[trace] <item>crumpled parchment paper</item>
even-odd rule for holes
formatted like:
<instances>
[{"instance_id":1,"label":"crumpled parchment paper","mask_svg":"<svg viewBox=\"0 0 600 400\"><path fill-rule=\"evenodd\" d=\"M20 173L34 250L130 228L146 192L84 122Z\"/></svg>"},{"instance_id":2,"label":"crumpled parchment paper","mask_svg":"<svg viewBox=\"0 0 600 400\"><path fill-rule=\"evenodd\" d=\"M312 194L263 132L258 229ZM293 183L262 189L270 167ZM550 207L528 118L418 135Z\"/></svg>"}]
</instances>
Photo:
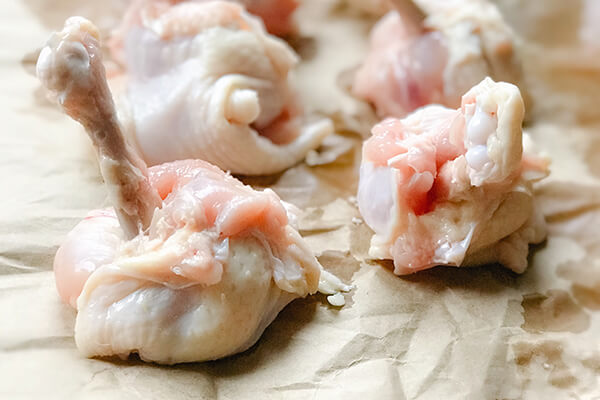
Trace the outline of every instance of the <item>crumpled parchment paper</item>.
<instances>
[{"instance_id":1,"label":"crumpled parchment paper","mask_svg":"<svg viewBox=\"0 0 600 400\"><path fill-rule=\"evenodd\" d=\"M339 309L327 305L323 295L300 299L287 306L251 350L220 361L164 367L136 360L86 359L79 354L73 341L74 311L59 301L51 271L53 255L67 232L91 209L105 205L105 193L89 142L82 129L46 100L32 72L37 50L52 30L61 28L64 18L77 13L95 20L106 33L127 1L73 1L25 0L0 3L0 60L3 127L0 137L0 179L3 195L0 210L0 398L205 398L368 399L597 398L600 394L600 162L600 90L600 67L588 59L582 67L578 55L591 53L571 34L569 42L547 40L548 35L579 30L581 18L562 18L565 1L496 0L523 40L525 68L534 97L532 134L539 146L553 158L552 175L538 188L539 200L549 223L550 235L546 243L532 250L530 268L520 277L498 266L458 269L440 267L405 278L392 275L389 263L366 260L370 231L361 220L355 205L360 136L366 136L374 118L368 107L347 95L348 78L367 48L366 36L373 21L346 9L340 0L306 0L297 14L302 32L293 42L303 59L296 76L309 111L331 115L342 135L329 142L325 152L312 154L308 161L276 176L244 179L257 187L272 187L282 198L304 209L299 228L325 267L357 287L346 296L347 304Z\"/></svg>"}]
</instances>

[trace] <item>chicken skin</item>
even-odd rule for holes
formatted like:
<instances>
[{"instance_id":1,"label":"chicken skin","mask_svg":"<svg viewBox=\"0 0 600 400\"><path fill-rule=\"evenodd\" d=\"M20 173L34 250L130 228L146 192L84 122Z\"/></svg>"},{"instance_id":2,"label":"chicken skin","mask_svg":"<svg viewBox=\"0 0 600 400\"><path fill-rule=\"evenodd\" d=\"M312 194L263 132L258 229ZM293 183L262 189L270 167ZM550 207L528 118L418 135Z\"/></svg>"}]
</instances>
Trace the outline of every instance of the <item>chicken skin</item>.
<instances>
[{"instance_id":1,"label":"chicken skin","mask_svg":"<svg viewBox=\"0 0 600 400\"><path fill-rule=\"evenodd\" d=\"M420 109L402 120L390 118L374 126L371 138L364 143L358 194L359 209L366 222L376 232L371 241L370 254L375 259L394 259L395 274L408 274L439 265L459 266L498 262L520 274L527 266L528 244L541 242L545 237L545 223L534 202L532 183L547 175L548 161L529 152L530 140L521 133L524 107L518 88L508 83L497 83L487 78L463 95L461 107L456 110L437 105L431 105Z\"/></svg>"},{"instance_id":2,"label":"chicken skin","mask_svg":"<svg viewBox=\"0 0 600 400\"><path fill-rule=\"evenodd\" d=\"M114 76L111 83L117 92L117 105L126 135L147 164L152 165L189 158L202 159L236 174L255 175L277 173L301 161L309 151L319 146L324 137L333 132L332 122L325 118L314 118L304 115L289 74L298 60L292 49L283 41L266 33L261 22L236 3L223 1L178 2L164 1L144 1L134 4L109 44L113 57L124 66L123 74Z\"/></svg>"},{"instance_id":3,"label":"chicken skin","mask_svg":"<svg viewBox=\"0 0 600 400\"><path fill-rule=\"evenodd\" d=\"M353 94L372 103L380 117L402 117L422 106L429 104L440 104L454 108L460 106L461 96L488 75L496 80L517 83L521 81L521 72L514 46L512 32L494 5L484 0L395 0L393 8L376 24L371 33L369 53L354 77Z\"/></svg>"},{"instance_id":4,"label":"chicken skin","mask_svg":"<svg viewBox=\"0 0 600 400\"><path fill-rule=\"evenodd\" d=\"M39 57L37 71L39 78L61 105L66 113L84 126L96 149L101 170L113 208L93 211L73 229L57 252L54 267L58 291L63 300L76 308L75 339L78 348L86 356L126 356L137 352L143 360L168 364L216 359L242 351L253 345L282 308L294 299L320 291L333 294L350 288L324 270L291 223L294 218L294 207L283 203L272 190L256 191L209 163L199 160L183 160L147 168L124 138L105 76L96 28L84 18L75 17L68 19L63 30L52 35Z\"/></svg>"}]
</instances>

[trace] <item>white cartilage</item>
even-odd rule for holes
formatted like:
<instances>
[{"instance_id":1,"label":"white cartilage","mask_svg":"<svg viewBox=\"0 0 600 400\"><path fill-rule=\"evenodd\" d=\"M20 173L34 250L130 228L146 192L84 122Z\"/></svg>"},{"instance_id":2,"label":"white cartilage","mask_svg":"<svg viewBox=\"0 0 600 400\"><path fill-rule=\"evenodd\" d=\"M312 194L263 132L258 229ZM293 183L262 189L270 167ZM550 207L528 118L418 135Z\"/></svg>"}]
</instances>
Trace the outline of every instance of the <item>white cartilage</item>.
<instances>
[{"instance_id":1,"label":"white cartilage","mask_svg":"<svg viewBox=\"0 0 600 400\"><path fill-rule=\"evenodd\" d=\"M260 113L260 105L258 95L256 91L249 89L235 89L230 94L226 105L225 116L229 122L239 124L250 124L256 120Z\"/></svg>"},{"instance_id":2,"label":"white cartilage","mask_svg":"<svg viewBox=\"0 0 600 400\"><path fill-rule=\"evenodd\" d=\"M461 107L455 110L435 105L423 107L401 120L390 118L373 127L372 137L364 143L357 198L359 209L367 225L375 231L369 251L371 258L394 259L394 272L400 275L412 273L438 265L458 266L500 261L516 272L523 272L527 264L527 245L544 240L543 218L534 221L531 228L540 235L511 235L520 230L535 212L533 183L547 174L547 163L531 155L523 158L522 145L523 100L516 86L486 78L463 95ZM511 254L509 258L501 258L495 249L510 235L511 246L505 246ZM394 181L386 176L397 176Z\"/></svg>"}]
</instances>

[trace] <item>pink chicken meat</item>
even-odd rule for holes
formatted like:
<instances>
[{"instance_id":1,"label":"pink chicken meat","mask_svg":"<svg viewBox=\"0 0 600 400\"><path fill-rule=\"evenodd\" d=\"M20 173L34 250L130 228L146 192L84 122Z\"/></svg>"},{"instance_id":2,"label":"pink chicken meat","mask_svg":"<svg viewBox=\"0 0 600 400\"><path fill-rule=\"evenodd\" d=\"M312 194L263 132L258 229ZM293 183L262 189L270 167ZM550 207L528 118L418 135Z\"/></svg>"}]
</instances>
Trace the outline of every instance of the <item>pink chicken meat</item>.
<instances>
[{"instance_id":1,"label":"pink chicken meat","mask_svg":"<svg viewBox=\"0 0 600 400\"><path fill-rule=\"evenodd\" d=\"M113 57L124 67L120 74L114 75L111 84L117 96L117 106L125 134L149 166L189 158L203 159L233 173L248 175L259 175L279 172L301 161L309 151L319 146L323 138L334 131L331 121L324 118L313 118L304 114L289 73L297 62L297 56L285 42L266 33L261 22L237 3L222 1L192 1L182 2L145 0L133 4L122 25L111 38L110 47Z\"/></svg>"},{"instance_id":2,"label":"pink chicken meat","mask_svg":"<svg viewBox=\"0 0 600 400\"><path fill-rule=\"evenodd\" d=\"M376 24L371 33L369 54L355 75L353 91L356 95L372 103L380 117L402 117L422 106L429 104L441 104L451 107L459 107L462 94L487 76L499 80L516 83L521 81L518 58L514 48L513 34L494 5L485 0L396 0L388 2L395 6Z\"/></svg>"},{"instance_id":3,"label":"pink chicken meat","mask_svg":"<svg viewBox=\"0 0 600 400\"><path fill-rule=\"evenodd\" d=\"M320 291L332 295L349 288L324 270L290 222L294 218L293 207L283 203L272 190L256 191L207 162L196 160L177 161L147 168L124 139L104 74L96 29L89 21L76 17L67 20L64 30L54 34L40 54L37 66L38 76L71 117L83 124L94 144L113 208L93 211L73 229L57 252L54 264L57 286L60 296L78 310L75 326L75 342L85 356L126 356L136 351L142 359L167 364L215 359L242 351L254 344L279 311L293 299Z\"/></svg>"},{"instance_id":4,"label":"pink chicken meat","mask_svg":"<svg viewBox=\"0 0 600 400\"><path fill-rule=\"evenodd\" d=\"M527 265L528 244L541 242L545 237L544 219L535 207L532 184L547 175L548 161L530 153L531 141L521 133L524 105L518 88L508 83L497 83L487 78L463 95L461 107L456 110L437 105L426 106L403 119L388 119L373 127L371 138L364 143L358 194L359 209L366 222L376 232L371 241L370 256L379 259L394 259L395 274L408 274L439 265L459 266L498 262L518 273L523 272Z\"/></svg>"},{"instance_id":5,"label":"pink chicken meat","mask_svg":"<svg viewBox=\"0 0 600 400\"><path fill-rule=\"evenodd\" d=\"M293 13L300 3L296 0L242 0L241 3L244 4L248 11L260 17L263 21L267 30L272 34L280 36L286 35L292 33L294 30L294 25L292 19Z\"/></svg>"},{"instance_id":6,"label":"pink chicken meat","mask_svg":"<svg viewBox=\"0 0 600 400\"><path fill-rule=\"evenodd\" d=\"M263 22L267 31L273 35L282 36L292 33L295 29L292 16L298 5L298 1L294 0L229 0L229 1L241 4L248 12L259 17ZM129 7L120 30L126 30L135 21L140 21L144 14L139 12L152 3L159 8L164 8L181 3L199 3L213 0L135 0L130 2Z\"/></svg>"}]
</instances>

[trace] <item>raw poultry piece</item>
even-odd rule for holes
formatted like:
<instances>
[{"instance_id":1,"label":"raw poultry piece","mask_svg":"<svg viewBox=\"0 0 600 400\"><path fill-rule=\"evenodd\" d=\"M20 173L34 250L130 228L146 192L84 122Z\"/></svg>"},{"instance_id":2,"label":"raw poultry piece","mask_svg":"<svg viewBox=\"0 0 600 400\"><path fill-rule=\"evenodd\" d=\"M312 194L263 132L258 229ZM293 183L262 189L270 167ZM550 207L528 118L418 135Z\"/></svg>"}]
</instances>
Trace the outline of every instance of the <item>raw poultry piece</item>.
<instances>
[{"instance_id":1,"label":"raw poultry piece","mask_svg":"<svg viewBox=\"0 0 600 400\"><path fill-rule=\"evenodd\" d=\"M109 45L115 58L124 65L126 76L114 76L113 87L125 87L118 99L119 113L127 136L148 164L153 165L181 159L199 158L237 174L256 175L280 172L303 159L307 152L319 146L323 138L334 131L330 120L305 116L290 80L290 71L297 62L297 56L285 42L266 33L261 23L236 3L221 1L182 2L172 5L170 1L144 1L135 4Z\"/></svg>"},{"instance_id":2,"label":"raw poultry piece","mask_svg":"<svg viewBox=\"0 0 600 400\"><path fill-rule=\"evenodd\" d=\"M75 342L85 356L127 356L135 351L144 360L167 364L215 359L242 351L254 344L279 311L293 299L320 291L329 294L331 302L340 305L342 296L337 292L349 289L332 275L325 272L304 241L290 223L294 219L293 206L283 204L272 190L256 191L212 165L200 160L177 161L148 168L124 140L104 74L96 27L82 17L68 19L62 32L53 34L41 53L37 65L38 76L63 107L65 112L85 127L96 148L101 170L114 208L93 211L73 229L57 252L54 267L59 295L78 310L75 326Z\"/></svg>"},{"instance_id":3,"label":"raw poultry piece","mask_svg":"<svg viewBox=\"0 0 600 400\"><path fill-rule=\"evenodd\" d=\"M292 14L299 5L297 0L236 0L243 4L249 12L258 16L262 19L268 32L279 36L286 35L294 31L294 25L292 19Z\"/></svg>"},{"instance_id":4,"label":"raw poultry piece","mask_svg":"<svg viewBox=\"0 0 600 400\"><path fill-rule=\"evenodd\" d=\"M228 0L242 5L251 13L261 18L268 32L274 35L283 36L293 32L295 28L292 18L293 13L298 6L298 0ZM128 30L128 25L134 20L139 20L141 15L140 11L149 4L152 3L159 7L167 8L170 5L186 2L190 3L197 2L197 3L210 1L212 0L132 0L124 19L123 25L120 29Z\"/></svg>"},{"instance_id":5,"label":"raw poultry piece","mask_svg":"<svg viewBox=\"0 0 600 400\"><path fill-rule=\"evenodd\" d=\"M376 232L371 241L370 256L379 259L394 259L395 274L408 274L439 265L459 266L498 262L521 274L527 267L528 244L541 242L546 236L544 220L534 203L532 183L547 175L548 161L527 151L531 144L527 136L523 136L521 128L524 111L523 101L517 87L507 83L497 83L487 78L463 95L461 108L455 110L436 105L424 107L403 119L386 119L372 129L372 137L364 143L358 194L359 209L366 222Z\"/></svg>"},{"instance_id":6,"label":"raw poultry piece","mask_svg":"<svg viewBox=\"0 0 600 400\"><path fill-rule=\"evenodd\" d=\"M485 0L395 0L395 9L386 14L371 31L370 50L365 61L356 73L353 88L354 94L372 103L381 117L393 116L400 118L422 106L435 103L455 108L459 106L461 97L464 93L487 76L516 84L520 82L520 68L514 48L512 32L495 6Z\"/></svg>"}]
</instances>

